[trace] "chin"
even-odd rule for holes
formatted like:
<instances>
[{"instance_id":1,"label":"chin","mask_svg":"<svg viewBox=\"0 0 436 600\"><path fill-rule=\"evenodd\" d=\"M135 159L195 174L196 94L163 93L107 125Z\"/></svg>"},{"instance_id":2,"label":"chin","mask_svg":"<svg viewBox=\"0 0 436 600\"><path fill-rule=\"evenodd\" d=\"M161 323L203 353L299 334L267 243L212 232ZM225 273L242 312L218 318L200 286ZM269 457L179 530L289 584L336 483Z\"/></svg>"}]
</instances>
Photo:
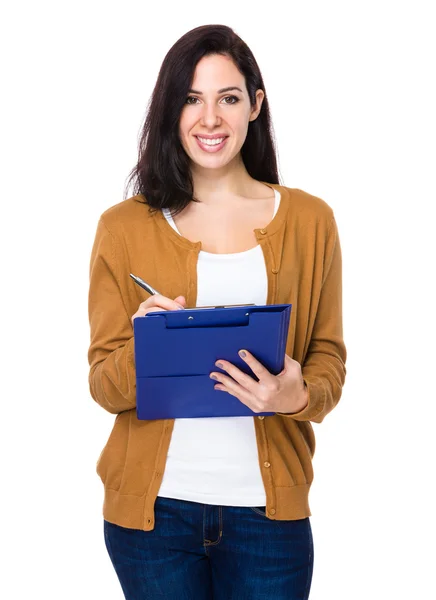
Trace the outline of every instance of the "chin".
<instances>
[{"instance_id":1,"label":"chin","mask_svg":"<svg viewBox=\"0 0 436 600\"><path fill-rule=\"evenodd\" d=\"M212 170L218 170L223 168L227 166L231 161L214 160L208 161L201 161L195 160L191 158L191 162L195 167Z\"/></svg>"},{"instance_id":2,"label":"chin","mask_svg":"<svg viewBox=\"0 0 436 600\"><path fill-rule=\"evenodd\" d=\"M219 169L227 166L233 162L237 159L237 154L233 156L222 156L210 155L209 157L199 156L195 153L190 153L189 157L192 163L196 166L207 169Z\"/></svg>"}]
</instances>

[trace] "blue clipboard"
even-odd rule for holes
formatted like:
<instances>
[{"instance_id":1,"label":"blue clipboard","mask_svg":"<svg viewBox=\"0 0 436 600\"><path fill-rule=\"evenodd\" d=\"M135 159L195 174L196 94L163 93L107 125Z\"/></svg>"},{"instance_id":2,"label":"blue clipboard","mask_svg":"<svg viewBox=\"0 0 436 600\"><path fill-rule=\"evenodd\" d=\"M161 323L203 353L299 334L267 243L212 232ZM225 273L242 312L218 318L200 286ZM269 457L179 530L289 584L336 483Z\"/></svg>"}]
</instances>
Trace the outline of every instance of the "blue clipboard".
<instances>
[{"instance_id":1,"label":"blue clipboard","mask_svg":"<svg viewBox=\"0 0 436 600\"><path fill-rule=\"evenodd\" d=\"M249 350L272 374L277 374L283 370L292 304L277 305L207 308L152 312L143 317L137 317L134 321L134 346L136 373L136 402L138 419L145 420L180 418L273 415L271 412L255 413L231 394L213 389L216 382L208 377L212 371L220 372L214 363L219 359L228 360L250 376L256 377L238 354L239 349Z\"/></svg>"}]
</instances>

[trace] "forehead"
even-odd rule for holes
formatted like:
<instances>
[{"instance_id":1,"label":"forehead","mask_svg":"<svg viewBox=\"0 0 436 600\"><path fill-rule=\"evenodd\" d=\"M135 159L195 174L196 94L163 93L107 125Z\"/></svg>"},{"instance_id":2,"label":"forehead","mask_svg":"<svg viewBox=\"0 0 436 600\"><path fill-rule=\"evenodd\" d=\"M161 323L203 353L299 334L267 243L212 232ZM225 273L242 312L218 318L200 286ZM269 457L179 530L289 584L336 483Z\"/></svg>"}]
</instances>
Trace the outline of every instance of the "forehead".
<instances>
[{"instance_id":1,"label":"forehead","mask_svg":"<svg viewBox=\"0 0 436 600\"><path fill-rule=\"evenodd\" d=\"M220 88L232 85L238 86L245 90L245 81L244 77L240 72L231 58L221 55L209 55L204 57L197 63L192 83L192 87L201 91L207 91L205 90L215 91Z\"/></svg>"}]
</instances>

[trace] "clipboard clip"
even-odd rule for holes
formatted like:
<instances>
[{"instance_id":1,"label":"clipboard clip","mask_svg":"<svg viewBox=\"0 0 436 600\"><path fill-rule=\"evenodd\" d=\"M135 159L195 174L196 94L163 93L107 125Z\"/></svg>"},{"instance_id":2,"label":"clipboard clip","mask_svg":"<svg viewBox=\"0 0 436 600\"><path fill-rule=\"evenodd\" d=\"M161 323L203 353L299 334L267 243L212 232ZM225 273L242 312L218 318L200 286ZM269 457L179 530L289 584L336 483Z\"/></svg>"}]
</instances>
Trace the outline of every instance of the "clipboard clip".
<instances>
[{"instance_id":1,"label":"clipboard clip","mask_svg":"<svg viewBox=\"0 0 436 600\"><path fill-rule=\"evenodd\" d=\"M255 305L254 303L250 304L239 304L223 305L203 306L199 306L191 308L188 310L207 309L217 309L228 308L256 306Z\"/></svg>"}]
</instances>

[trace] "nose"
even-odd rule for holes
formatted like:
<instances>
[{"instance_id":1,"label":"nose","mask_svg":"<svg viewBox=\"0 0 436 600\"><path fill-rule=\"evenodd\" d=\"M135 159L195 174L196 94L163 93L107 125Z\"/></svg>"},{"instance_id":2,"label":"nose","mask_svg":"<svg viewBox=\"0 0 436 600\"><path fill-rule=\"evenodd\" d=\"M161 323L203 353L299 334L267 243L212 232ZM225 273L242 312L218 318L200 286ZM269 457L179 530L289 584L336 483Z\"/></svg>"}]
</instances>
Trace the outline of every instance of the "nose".
<instances>
[{"instance_id":1,"label":"nose","mask_svg":"<svg viewBox=\"0 0 436 600\"><path fill-rule=\"evenodd\" d=\"M220 125L221 121L220 110L216 104L212 103L208 104L209 103L204 102L202 109L201 121L201 125L207 128L211 129L215 127Z\"/></svg>"}]
</instances>

